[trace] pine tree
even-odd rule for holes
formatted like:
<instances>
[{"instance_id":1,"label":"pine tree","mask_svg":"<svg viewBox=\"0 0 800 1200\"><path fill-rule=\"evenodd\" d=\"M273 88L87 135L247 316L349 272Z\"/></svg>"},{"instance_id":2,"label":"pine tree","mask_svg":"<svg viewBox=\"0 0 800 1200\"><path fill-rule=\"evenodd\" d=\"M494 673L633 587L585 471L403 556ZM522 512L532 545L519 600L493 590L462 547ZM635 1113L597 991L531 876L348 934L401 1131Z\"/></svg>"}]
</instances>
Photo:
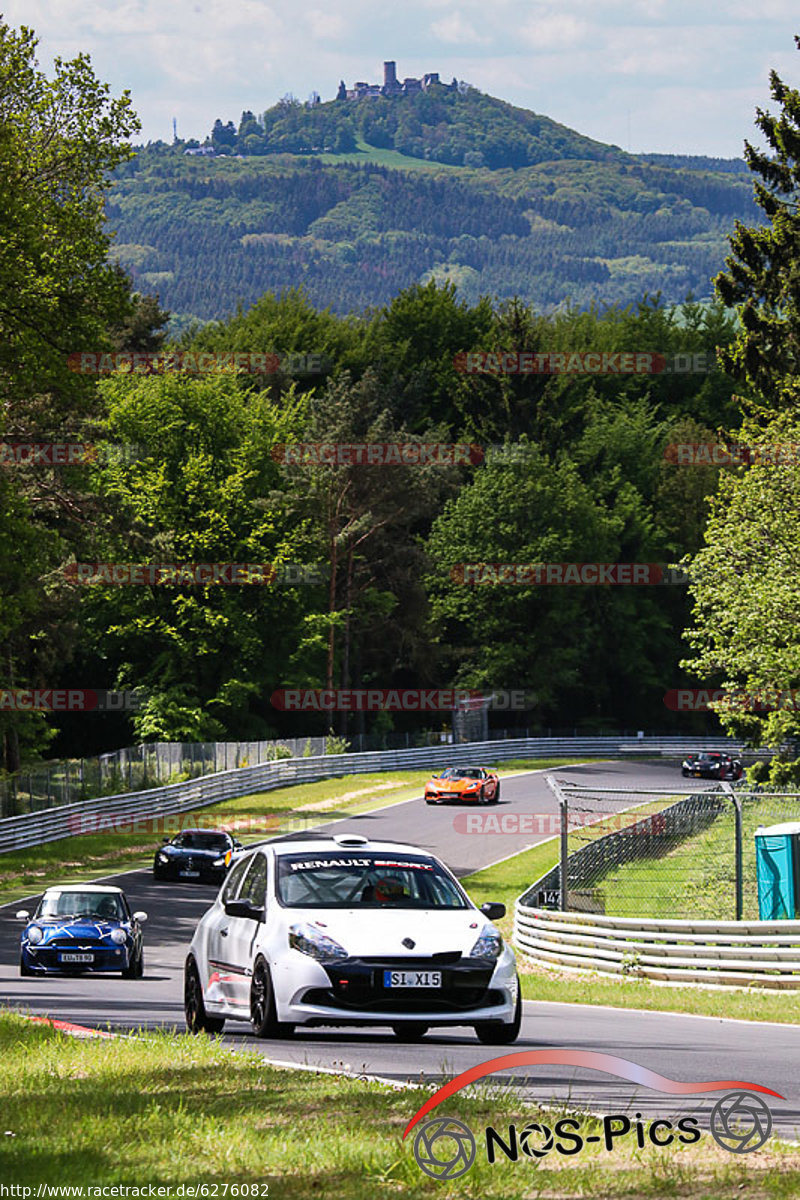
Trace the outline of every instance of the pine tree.
<instances>
[{"instance_id":1,"label":"pine tree","mask_svg":"<svg viewBox=\"0 0 800 1200\"><path fill-rule=\"evenodd\" d=\"M734 345L720 356L725 369L760 393L769 406L786 405L793 389L786 390L790 377L800 373L800 140L800 90L788 87L773 69L770 75L771 97L782 107L779 116L757 109L756 124L770 148L765 154L745 141L745 158L750 168L759 178L754 182L755 199L768 221L764 226L746 226L738 220L730 240L733 254L726 259L727 269L715 278L716 292L729 307L737 306L742 328ZM800 50L800 36L794 40Z\"/></svg>"}]
</instances>

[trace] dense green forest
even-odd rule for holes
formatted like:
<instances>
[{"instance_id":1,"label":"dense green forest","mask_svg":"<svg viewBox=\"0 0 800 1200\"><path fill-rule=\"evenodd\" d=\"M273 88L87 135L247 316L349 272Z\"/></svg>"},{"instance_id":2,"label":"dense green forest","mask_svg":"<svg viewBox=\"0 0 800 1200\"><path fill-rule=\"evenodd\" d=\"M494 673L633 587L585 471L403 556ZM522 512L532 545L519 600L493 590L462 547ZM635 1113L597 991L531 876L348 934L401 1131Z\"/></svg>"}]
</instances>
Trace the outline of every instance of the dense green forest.
<instances>
[{"instance_id":1,"label":"dense green forest","mask_svg":"<svg viewBox=\"0 0 800 1200\"><path fill-rule=\"evenodd\" d=\"M260 116L244 112L238 126L218 121L208 142L221 157L187 156L184 143L150 145L116 169L107 211L116 236L114 252L141 290L155 292L175 316L172 328L228 315L267 292L302 285L312 303L343 315L387 304L400 289L430 280L455 284L459 297L473 304L486 294L500 300L518 297L546 311L562 305L627 304L659 291L667 303L710 298L712 277L721 267L734 220L756 220L750 177L741 161L628 155L541 117L475 91L435 91L423 95L306 105L286 100Z\"/></svg>"},{"instance_id":2,"label":"dense green forest","mask_svg":"<svg viewBox=\"0 0 800 1200\"><path fill-rule=\"evenodd\" d=\"M284 712L271 698L283 688L471 688L525 693L526 709L491 714L494 726L547 729L645 729L691 733L715 727L712 714L671 711L664 696L675 687L769 680L780 665L784 687L797 677L793 565L765 546L795 545L797 464L778 488L764 465L681 464L669 447L761 436L774 420L787 438L794 428L797 315L790 280L796 279L797 173L785 144L787 124L764 128L776 147L774 161L747 151L766 225L738 226L714 302L673 304L644 287L633 303L565 305L555 313L509 287L474 296L430 269L446 248L451 268L510 277L529 243L531 272L548 245L550 278L569 294L565 246L579 276L590 239L608 252L605 300L620 251L671 243L688 273L699 271L693 237L704 239L711 271L724 225L746 207L749 183L727 173L628 160L573 159L493 172L471 167L426 174L268 155L212 164L163 146L132 156L127 147L137 127L127 96L112 101L83 58L60 66L52 82L31 68L32 37L0 25L0 57L16 87L11 135L0 144L0 234L9 252L0 256L2 443L80 441L99 447L85 462L3 461L0 471L0 676L3 688L142 688L142 707L112 716L26 712L0 706L3 764L8 770L43 752L77 755L140 740L245 738L326 733L330 715ZM465 583L464 563L676 563L686 558L692 586L513 586ZM258 563L288 568L275 586L221 586L201 582L79 583L77 564ZM155 352L179 348L186 354L278 354L272 371L168 369L81 375L68 367L82 351ZM465 462L384 465L286 455L285 446L458 442L484 447ZM655 355L666 370L510 373L464 370L469 355ZM332 718L339 734L441 727L442 719L384 712ZM183 298L177 312L211 318L168 343L169 277ZM761 663L762 607L780 606L770 658ZM62 126L66 96L79 112L80 140ZM313 373L293 370L291 356L317 356ZM290 272L313 247L319 271ZM790 713L769 730L782 739L797 725ZM760 737L756 717L730 727ZM696 658L683 663L687 624ZM316 567L300 582L288 567Z\"/></svg>"}]
</instances>

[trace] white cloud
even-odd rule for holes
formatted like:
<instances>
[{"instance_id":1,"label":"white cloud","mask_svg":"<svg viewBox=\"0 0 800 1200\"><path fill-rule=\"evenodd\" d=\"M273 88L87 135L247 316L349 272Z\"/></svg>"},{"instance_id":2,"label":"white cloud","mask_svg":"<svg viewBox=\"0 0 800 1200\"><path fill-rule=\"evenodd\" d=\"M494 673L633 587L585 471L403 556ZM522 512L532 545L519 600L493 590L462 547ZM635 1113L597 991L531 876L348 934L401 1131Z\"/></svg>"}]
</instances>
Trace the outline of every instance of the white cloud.
<instances>
[{"instance_id":1,"label":"white cloud","mask_svg":"<svg viewBox=\"0 0 800 1200\"><path fill-rule=\"evenodd\" d=\"M341 38L345 32L346 24L341 15L316 9L312 9L308 14L306 20L312 35L320 40L337 39Z\"/></svg>"},{"instance_id":2,"label":"white cloud","mask_svg":"<svg viewBox=\"0 0 800 1200\"><path fill-rule=\"evenodd\" d=\"M568 14L552 14L532 17L522 26L519 32L523 40L533 48L542 50L561 49L572 47L584 40L588 34L590 27L585 21Z\"/></svg>"},{"instance_id":3,"label":"white cloud","mask_svg":"<svg viewBox=\"0 0 800 1200\"><path fill-rule=\"evenodd\" d=\"M431 32L442 41L457 44L478 44L484 41L469 22L457 13L452 13L431 24Z\"/></svg>"}]
</instances>

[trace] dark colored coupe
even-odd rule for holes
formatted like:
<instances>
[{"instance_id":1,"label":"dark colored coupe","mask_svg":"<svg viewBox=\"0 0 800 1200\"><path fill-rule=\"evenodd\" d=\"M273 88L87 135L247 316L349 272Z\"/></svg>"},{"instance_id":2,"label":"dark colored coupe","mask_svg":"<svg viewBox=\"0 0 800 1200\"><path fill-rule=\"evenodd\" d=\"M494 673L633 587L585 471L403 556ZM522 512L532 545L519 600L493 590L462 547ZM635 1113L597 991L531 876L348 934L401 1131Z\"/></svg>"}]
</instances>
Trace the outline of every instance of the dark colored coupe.
<instances>
[{"instance_id":1,"label":"dark colored coupe","mask_svg":"<svg viewBox=\"0 0 800 1200\"><path fill-rule=\"evenodd\" d=\"M743 766L740 760L726 753L704 751L697 754L688 755L682 764L682 774L685 778L690 776L704 778L724 780L739 780L743 774Z\"/></svg>"},{"instance_id":2,"label":"dark colored coupe","mask_svg":"<svg viewBox=\"0 0 800 1200\"><path fill-rule=\"evenodd\" d=\"M241 848L241 844L225 831L217 830L187 829L171 838L165 838L164 843L156 852L153 865L154 879L191 880L210 883L221 883L224 879L234 851Z\"/></svg>"},{"instance_id":3,"label":"dark colored coupe","mask_svg":"<svg viewBox=\"0 0 800 1200\"><path fill-rule=\"evenodd\" d=\"M125 894L116 886L81 884L47 889L32 919L28 910L17 911L17 918L26 922L21 939L20 974L26 976L52 974L120 972L126 978L140 978L143 973L142 923L148 918L145 912L131 912Z\"/></svg>"}]
</instances>

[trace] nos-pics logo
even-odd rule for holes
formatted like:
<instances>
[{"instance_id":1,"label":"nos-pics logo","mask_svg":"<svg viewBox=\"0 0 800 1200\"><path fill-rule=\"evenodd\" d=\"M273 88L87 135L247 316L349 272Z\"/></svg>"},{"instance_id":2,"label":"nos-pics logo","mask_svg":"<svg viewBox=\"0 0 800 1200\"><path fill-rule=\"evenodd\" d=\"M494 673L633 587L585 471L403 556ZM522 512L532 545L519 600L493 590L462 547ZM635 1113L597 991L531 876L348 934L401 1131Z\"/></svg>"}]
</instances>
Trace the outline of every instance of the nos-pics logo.
<instances>
[{"instance_id":1,"label":"nos-pics logo","mask_svg":"<svg viewBox=\"0 0 800 1200\"><path fill-rule=\"evenodd\" d=\"M466 1086L496 1072L523 1065L557 1064L596 1069L673 1096L694 1095L718 1091L728 1092L713 1106L708 1127L716 1143L733 1154L750 1153L764 1145L772 1131L772 1113L758 1092L784 1099L781 1094L758 1084L733 1079L682 1083L616 1056L588 1051L551 1050L520 1052L493 1059L465 1071L438 1090L416 1113L404 1131L403 1140L434 1108ZM634 1136L639 1149L648 1143L662 1148L675 1142L688 1144L699 1141L702 1135L697 1118L657 1119L646 1125L638 1112L634 1120L623 1114L602 1117L602 1133L582 1134L580 1121L574 1117L561 1118L551 1127L541 1123L529 1123L521 1127L511 1124L501 1132L489 1125L483 1132L485 1160L490 1164L500 1160L539 1159L552 1152L564 1155L576 1155L589 1143L601 1143L607 1152L612 1150L617 1139ZM478 1143L471 1129L463 1121L438 1115L421 1125L414 1136L413 1149L417 1163L427 1175L441 1181L457 1179L472 1168L478 1153Z\"/></svg>"}]
</instances>

